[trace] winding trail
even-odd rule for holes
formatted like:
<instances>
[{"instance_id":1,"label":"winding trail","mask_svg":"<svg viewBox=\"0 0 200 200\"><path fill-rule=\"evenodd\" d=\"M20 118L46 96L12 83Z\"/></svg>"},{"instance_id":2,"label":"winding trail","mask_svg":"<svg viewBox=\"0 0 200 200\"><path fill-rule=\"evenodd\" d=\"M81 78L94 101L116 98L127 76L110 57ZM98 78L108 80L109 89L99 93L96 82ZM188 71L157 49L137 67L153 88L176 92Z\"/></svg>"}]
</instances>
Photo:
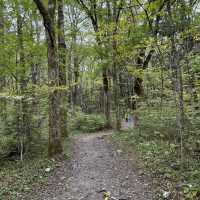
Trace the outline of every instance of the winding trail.
<instances>
[{"instance_id":1,"label":"winding trail","mask_svg":"<svg viewBox=\"0 0 200 200\"><path fill-rule=\"evenodd\" d=\"M122 151L114 149L107 141L107 136L113 133L110 132L103 132L98 134L82 135L74 139L72 160L69 167L67 167L63 164L51 179L48 187L46 191L42 191L38 197L33 199L50 200L105 200L104 193L105 191L110 193L110 199L117 200L152 200L152 195L149 189L149 185L147 181L145 181L143 177L139 176L137 170L134 170L134 166L129 161L129 159L124 156Z\"/></svg>"}]
</instances>

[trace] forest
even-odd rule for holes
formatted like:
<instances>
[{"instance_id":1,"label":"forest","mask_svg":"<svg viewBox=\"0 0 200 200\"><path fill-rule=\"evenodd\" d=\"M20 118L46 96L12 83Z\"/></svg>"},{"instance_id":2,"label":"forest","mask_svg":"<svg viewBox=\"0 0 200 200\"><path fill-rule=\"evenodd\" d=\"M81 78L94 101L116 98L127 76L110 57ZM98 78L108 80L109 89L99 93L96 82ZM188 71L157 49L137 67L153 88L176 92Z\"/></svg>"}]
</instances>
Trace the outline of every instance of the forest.
<instances>
[{"instance_id":1,"label":"forest","mask_svg":"<svg viewBox=\"0 0 200 200\"><path fill-rule=\"evenodd\" d=\"M0 0L0 200L71 200L200 200L200 0Z\"/></svg>"}]
</instances>

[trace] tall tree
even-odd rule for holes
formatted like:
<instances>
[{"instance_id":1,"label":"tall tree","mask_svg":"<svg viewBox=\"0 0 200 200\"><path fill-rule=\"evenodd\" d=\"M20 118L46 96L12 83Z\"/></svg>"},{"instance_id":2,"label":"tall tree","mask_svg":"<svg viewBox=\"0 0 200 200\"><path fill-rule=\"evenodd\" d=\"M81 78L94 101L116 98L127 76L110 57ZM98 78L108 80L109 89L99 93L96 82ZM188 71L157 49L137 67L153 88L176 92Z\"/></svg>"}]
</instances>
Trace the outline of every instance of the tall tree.
<instances>
[{"instance_id":1,"label":"tall tree","mask_svg":"<svg viewBox=\"0 0 200 200\"><path fill-rule=\"evenodd\" d=\"M61 122L60 120L61 126L61 132L62 136L67 136L67 100L66 81L66 52L65 35L64 28L65 30L64 19L64 10L63 12L64 7L63 0L58 0L58 44L59 62L59 85L63 87L63 90L61 90L61 107L60 112Z\"/></svg>"},{"instance_id":2,"label":"tall tree","mask_svg":"<svg viewBox=\"0 0 200 200\"><path fill-rule=\"evenodd\" d=\"M0 43L3 44L4 42L4 35L5 27L4 22L5 24L4 19L4 10L5 8L3 0L1 0L0 3L0 36L1 34ZM5 78L4 76L0 76L0 91L5 85ZM3 63L0 64L2 65ZM1 67L3 66L0 66L0 68Z\"/></svg>"},{"instance_id":3,"label":"tall tree","mask_svg":"<svg viewBox=\"0 0 200 200\"><path fill-rule=\"evenodd\" d=\"M62 143L62 137L60 123L60 103L61 105L60 93L59 89L55 88L59 86L59 76L60 72L58 64L58 59L56 31L55 21L56 15L56 1L54 0L49 0L48 3L48 8L47 10L42 0L34 0L35 3L41 14L43 18L44 26L46 31L48 47L48 80L50 89L49 96L49 146L48 148L49 156L52 157L62 154L63 150Z\"/></svg>"},{"instance_id":4,"label":"tall tree","mask_svg":"<svg viewBox=\"0 0 200 200\"><path fill-rule=\"evenodd\" d=\"M98 15L98 2L95 0L90 0L87 6L87 3L82 0L76 0L91 20L94 31L96 34L96 41L98 45L100 54L99 55L101 60L103 59L102 55L103 55L101 51L103 43L102 43L99 32L102 31L98 28L100 28L101 19L101 15ZM106 126L109 128L111 127L111 102L110 87L109 83L110 83L108 76L108 69L105 67L104 66L102 73L102 77L104 93L104 99L105 113L107 124ZM101 5L102 7L102 4Z\"/></svg>"},{"instance_id":5,"label":"tall tree","mask_svg":"<svg viewBox=\"0 0 200 200\"><path fill-rule=\"evenodd\" d=\"M120 18L121 10L122 10L123 0L119 0L121 1L113 1L112 4L112 9L111 11L112 15L111 24L113 25L112 34L112 67L113 85L115 107L116 123L116 129L119 130L121 129L121 118L122 118L120 110L120 86L119 73L120 75L119 62L118 53L117 49L118 45L117 41L118 27L119 22Z\"/></svg>"}]
</instances>

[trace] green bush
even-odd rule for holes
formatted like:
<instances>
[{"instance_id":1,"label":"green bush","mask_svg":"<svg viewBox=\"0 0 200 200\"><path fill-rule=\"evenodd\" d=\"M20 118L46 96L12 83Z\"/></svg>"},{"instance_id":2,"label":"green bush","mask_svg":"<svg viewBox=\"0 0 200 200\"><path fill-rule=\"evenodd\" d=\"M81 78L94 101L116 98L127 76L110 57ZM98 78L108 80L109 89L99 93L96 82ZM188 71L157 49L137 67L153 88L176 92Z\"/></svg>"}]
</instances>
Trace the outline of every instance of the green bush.
<instances>
[{"instance_id":1,"label":"green bush","mask_svg":"<svg viewBox=\"0 0 200 200\"><path fill-rule=\"evenodd\" d=\"M156 187L157 187L159 192L156 193L156 199L163 199L163 190L170 191L171 196L175 196L180 193L184 196L180 199L185 200L199 200L200 194L200 168L199 155L200 143L199 138L200 134L199 127L199 116L188 118L193 115L192 111L187 113L187 117L185 121L185 129L183 133L183 160L181 160L180 153L180 146L181 148L179 137L176 126L176 109L169 105L163 106L162 112L158 107L146 107L144 106L137 110L138 112L139 123L138 127L113 135L114 139L122 144L127 148L128 146L128 151L132 148L139 156L139 157L146 168L147 173L151 175ZM169 199L174 199L173 197Z\"/></svg>"},{"instance_id":2,"label":"green bush","mask_svg":"<svg viewBox=\"0 0 200 200\"><path fill-rule=\"evenodd\" d=\"M71 122L71 127L72 131L78 132L91 133L96 131L100 131L104 129L105 127L105 118L103 116L96 114L86 114L81 112L77 112L73 118Z\"/></svg>"},{"instance_id":3,"label":"green bush","mask_svg":"<svg viewBox=\"0 0 200 200\"><path fill-rule=\"evenodd\" d=\"M16 144L17 143L15 138L14 138L11 136L7 136L1 135L0 142L0 159L8 155L11 151L15 150Z\"/></svg>"}]
</instances>

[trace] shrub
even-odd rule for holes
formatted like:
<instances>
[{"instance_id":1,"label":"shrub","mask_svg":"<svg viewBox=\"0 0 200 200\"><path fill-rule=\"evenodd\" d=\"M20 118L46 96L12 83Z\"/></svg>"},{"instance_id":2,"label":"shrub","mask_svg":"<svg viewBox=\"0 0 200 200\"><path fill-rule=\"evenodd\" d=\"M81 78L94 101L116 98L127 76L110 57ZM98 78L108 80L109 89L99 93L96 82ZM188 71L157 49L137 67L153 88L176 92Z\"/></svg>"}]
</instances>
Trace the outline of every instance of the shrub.
<instances>
[{"instance_id":1,"label":"shrub","mask_svg":"<svg viewBox=\"0 0 200 200\"><path fill-rule=\"evenodd\" d=\"M96 114L86 114L81 112L77 112L73 118L71 122L71 127L72 131L75 131L89 133L97 131L100 131L104 129L105 127L105 118L103 116Z\"/></svg>"},{"instance_id":2,"label":"shrub","mask_svg":"<svg viewBox=\"0 0 200 200\"><path fill-rule=\"evenodd\" d=\"M15 139L11 136L6 136L2 135L0 139L0 159L7 156L10 152L15 151L16 143L17 143L16 140L17 139Z\"/></svg>"}]
</instances>

